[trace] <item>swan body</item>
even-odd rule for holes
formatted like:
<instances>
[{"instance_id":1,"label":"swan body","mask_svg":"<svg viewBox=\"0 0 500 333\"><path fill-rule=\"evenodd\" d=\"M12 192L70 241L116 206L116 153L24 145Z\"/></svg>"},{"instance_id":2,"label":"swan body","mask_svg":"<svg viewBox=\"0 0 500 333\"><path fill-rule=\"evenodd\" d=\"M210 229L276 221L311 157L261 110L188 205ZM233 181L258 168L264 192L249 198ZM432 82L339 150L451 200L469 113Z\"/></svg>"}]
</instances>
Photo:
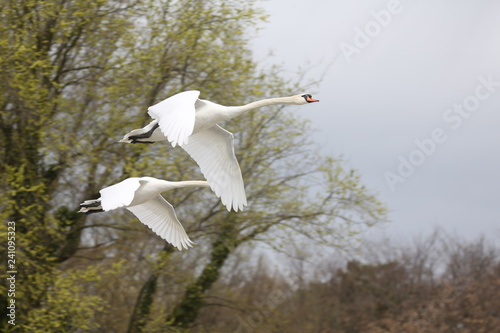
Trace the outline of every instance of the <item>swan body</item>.
<instances>
[{"instance_id":1,"label":"swan body","mask_svg":"<svg viewBox=\"0 0 500 333\"><path fill-rule=\"evenodd\" d=\"M266 99L239 106L225 106L206 100L198 99L200 92L195 90L178 93L148 108L148 114L153 118L152 122L143 128L134 130L124 136L120 142L133 143L151 143L159 141L169 141L173 147L179 145L196 161L215 194L219 197L228 210L242 210L247 203L243 180L240 168L234 152L234 138L233 134L219 126L219 122L231 119L251 110L266 106L282 104L287 105L301 105L318 101L308 94Z\"/></svg>"},{"instance_id":2,"label":"swan body","mask_svg":"<svg viewBox=\"0 0 500 333\"><path fill-rule=\"evenodd\" d=\"M87 200L80 204L81 209L78 211L87 214L112 210L124 207L130 211L144 224L151 228L155 233L180 250L187 249L192 246L192 242L189 238L177 217L173 206L162 197L160 193L178 188L196 186L207 187L210 185L205 181L184 181L174 182L148 177L132 177L124 180L116 184L100 190L100 198L93 200Z\"/></svg>"}]
</instances>

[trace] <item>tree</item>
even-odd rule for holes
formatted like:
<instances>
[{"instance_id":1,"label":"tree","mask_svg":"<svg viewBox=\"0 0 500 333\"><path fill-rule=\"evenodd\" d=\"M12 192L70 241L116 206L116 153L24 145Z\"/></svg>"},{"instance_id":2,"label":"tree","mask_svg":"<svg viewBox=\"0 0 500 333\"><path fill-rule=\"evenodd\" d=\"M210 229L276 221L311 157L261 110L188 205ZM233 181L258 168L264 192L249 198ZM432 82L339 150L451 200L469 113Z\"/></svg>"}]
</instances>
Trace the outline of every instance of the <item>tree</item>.
<instances>
[{"instance_id":1,"label":"tree","mask_svg":"<svg viewBox=\"0 0 500 333\"><path fill-rule=\"evenodd\" d=\"M500 305L496 291L500 283L500 271L498 246L481 239L473 241L451 237L440 231L424 237L412 244L391 245L385 240L372 243L362 250L364 263L346 260L351 254L343 255L339 250L336 255L324 258L327 264L318 269L320 275L305 277L301 266L281 263L278 268L272 268L272 263L276 259L263 256L249 268L246 256L257 256L258 252L247 253L240 251L239 256L229 264L223 277L206 297L210 306L202 310L193 332L361 332L375 333L390 332L493 332L500 322L497 309ZM434 253L439 253L440 261L445 267L431 264ZM432 268L431 279L426 270L415 266L415 262ZM456 274L457 264L464 274ZM429 251L425 259L423 251Z\"/></svg>"},{"instance_id":2,"label":"tree","mask_svg":"<svg viewBox=\"0 0 500 333\"><path fill-rule=\"evenodd\" d=\"M328 246L340 245L343 237L350 238L356 224L374 224L384 218L385 208L360 185L360 178L353 172L345 171L341 160L321 156L309 138L307 123L281 107L258 110L230 123L237 140L237 152L246 184L249 208L241 213L229 213L209 190L178 190L168 195L198 248L185 252L175 252L126 212L109 213L87 217L75 211L82 200L97 197L99 189L130 176L146 175L174 180L198 179L202 177L195 163L181 150L162 145L134 146L116 143L124 133L148 122L145 108L174 93L188 89L201 89L203 97L227 105L242 104L261 97L295 93L296 85L285 83L274 68L259 72L248 48L247 31L263 18L253 2L180 0L138 0L120 1L59 0L45 1L5 1L0 13L0 64L3 69L0 82L1 196L2 220L16 222L18 289L18 323L10 327L2 317L2 329L28 329L34 332L93 330L141 332L158 326L184 328L191 326L205 302L205 294L219 278L222 267L235 250L251 242L262 241L276 248L300 235ZM0 299L1 307L8 303L4 278ZM68 294L81 301L66 307Z\"/></svg>"}]
</instances>

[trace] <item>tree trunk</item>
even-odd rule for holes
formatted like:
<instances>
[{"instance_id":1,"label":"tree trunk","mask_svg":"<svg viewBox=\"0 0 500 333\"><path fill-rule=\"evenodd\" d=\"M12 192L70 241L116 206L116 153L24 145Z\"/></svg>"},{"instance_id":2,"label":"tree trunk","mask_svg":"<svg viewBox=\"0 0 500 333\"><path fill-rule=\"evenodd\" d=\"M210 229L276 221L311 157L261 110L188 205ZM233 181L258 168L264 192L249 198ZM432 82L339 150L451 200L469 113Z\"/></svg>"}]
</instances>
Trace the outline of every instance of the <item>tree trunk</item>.
<instances>
[{"instance_id":1,"label":"tree trunk","mask_svg":"<svg viewBox=\"0 0 500 333\"><path fill-rule=\"evenodd\" d=\"M171 326L181 328L188 328L196 319L200 310L204 305L204 294L218 279L220 270L229 255L238 245L236 227L236 217L234 212L230 212L217 238L213 244L210 262L206 265L201 274L193 283L188 286L182 300L172 311L166 320Z\"/></svg>"},{"instance_id":2,"label":"tree trunk","mask_svg":"<svg viewBox=\"0 0 500 333\"><path fill-rule=\"evenodd\" d=\"M135 308L132 315L130 319L129 327L126 333L141 333L146 322L145 318L146 319L150 312L151 306L153 301L153 297L156 290L158 275L156 272L150 275L150 276L141 289L138 296Z\"/></svg>"},{"instance_id":3,"label":"tree trunk","mask_svg":"<svg viewBox=\"0 0 500 333\"><path fill-rule=\"evenodd\" d=\"M154 298L154 295L156 291L158 276L159 278L159 271L157 268L149 277L142 287L138 295L137 299L132 315L130 319L129 325L127 333L141 333L149 315ZM174 251L173 247L169 243L164 247L163 251L169 254L173 253ZM160 258L164 259L161 255Z\"/></svg>"}]
</instances>

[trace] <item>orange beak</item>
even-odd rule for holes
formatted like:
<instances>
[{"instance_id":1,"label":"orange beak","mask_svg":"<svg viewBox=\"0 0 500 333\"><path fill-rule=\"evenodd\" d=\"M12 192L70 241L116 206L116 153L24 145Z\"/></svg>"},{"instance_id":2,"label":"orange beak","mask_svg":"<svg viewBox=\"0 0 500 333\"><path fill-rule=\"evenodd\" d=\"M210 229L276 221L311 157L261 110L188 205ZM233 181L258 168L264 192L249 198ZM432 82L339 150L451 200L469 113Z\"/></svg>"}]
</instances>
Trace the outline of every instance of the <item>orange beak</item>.
<instances>
[{"instance_id":1,"label":"orange beak","mask_svg":"<svg viewBox=\"0 0 500 333\"><path fill-rule=\"evenodd\" d=\"M307 103L308 102L319 102L319 100L317 99L312 98L308 96L306 98Z\"/></svg>"}]
</instances>

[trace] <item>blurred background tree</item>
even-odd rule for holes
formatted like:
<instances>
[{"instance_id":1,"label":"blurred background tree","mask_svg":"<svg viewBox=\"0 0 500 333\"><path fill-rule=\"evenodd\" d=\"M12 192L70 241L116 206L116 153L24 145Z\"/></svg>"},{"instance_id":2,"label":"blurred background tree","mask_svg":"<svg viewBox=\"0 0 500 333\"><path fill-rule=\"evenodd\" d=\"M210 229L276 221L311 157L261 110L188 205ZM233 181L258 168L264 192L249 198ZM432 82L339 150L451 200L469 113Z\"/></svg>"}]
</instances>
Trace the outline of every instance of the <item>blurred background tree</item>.
<instances>
[{"instance_id":1,"label":"blurred background tree","mask_svg":"<svg viewBox=\"0 0 500 333\"><path fill-rule=\"evenodd\" d=\"M278 267L265 254L249 269L243 253L228 266L223 279L217 282L207 296L213 306L204 308L192 328L192 332L276 332L299 333L305 332L352 333L411 333L426 332L451 333L496 332L500 321L499 313L500 301L496 292L500 283L500 247L483 239L467 240L439 231L408 244L392 240L365 242L360 249L364 255L362 261L351 256L330 256L312 266L317 275L301 283L305 271L295 264L296 258L280 258L287 263ZM288 272L283 270L283 266L289 268ZM461 272L456 274L457 266Z\"/></svg>"},{"instance_id":2,"label":"blurred background tree","mask_svg":"<svg viewBox=\"0 0 500 333\"><path fill-rule=\"evenodd\" d=\"M290 83L281 79L278 68L259 68L249 49L249 38L264 16L258 9L255 1L145 0L110 1L106 0L13 1L3 0L0 12L0 142L0 201L2 221L16 221L17 270L16 299L16 326L8 325L6 316L1 317L1 331L58 332L139 332L193 329L201 310L211 305L206 295L223 276L228 261L260 244L265 244L269 251L286 251L286 245L292 242L313 243L324 248L343 248L365 226L370 226L385 220L385 208L361 183L356 171L346 170L341 159L320 155L318 146L310 139L311 130L306 120L296 115L299 108L277 107L258 110L228 123L226 127L235 134L237 155L246 185L249 207L240 213L227 212L210 190L177 190L168 196L195 245L190 251L177 252L127 212L104 213L88 217L76 212L82 200L98 197L100 189L131 176L150 176L172 180L203 179L199 169L183 150L163 144L132 146L116 142L126 133L149 122L147 107L175 93L190 89L201 89L202 97L224 105L240 105L257 99L302 93L300 82ZM0 306L7 305L6 280L2 278ZM1 252L7 253L4 241Z\"/></svg>"}]
</instances>

